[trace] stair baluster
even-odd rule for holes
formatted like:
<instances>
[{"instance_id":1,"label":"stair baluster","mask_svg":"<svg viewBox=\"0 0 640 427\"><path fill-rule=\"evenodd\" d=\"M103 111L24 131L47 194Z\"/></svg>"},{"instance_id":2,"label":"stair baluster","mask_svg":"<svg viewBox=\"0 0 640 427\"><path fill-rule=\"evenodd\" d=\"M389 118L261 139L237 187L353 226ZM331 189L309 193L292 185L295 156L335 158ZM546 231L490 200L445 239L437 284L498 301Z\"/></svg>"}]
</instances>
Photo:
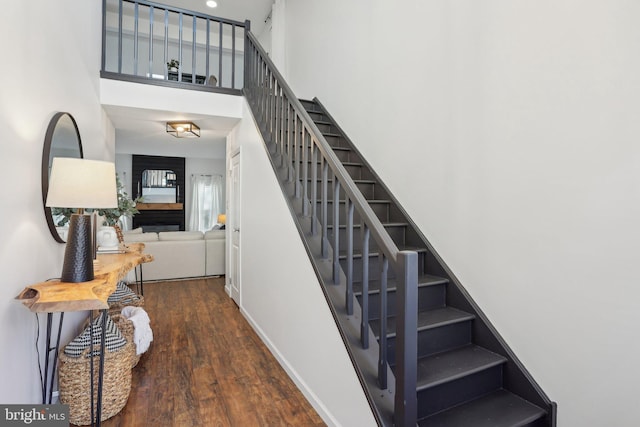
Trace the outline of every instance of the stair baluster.
<instances>
[{"instance_id":1,"label":"stair baluster","mask_svg":"<svg viewBox=\"0 0 640 427\"><path fill-rule=\"evenodd\" d=\"M369 349L369 247L370 233L369 229L363 221L361 227L362 253L362 295L361 308L362 310L360 328L361 344L363 349Z\"/></svg>"}]
</instances>

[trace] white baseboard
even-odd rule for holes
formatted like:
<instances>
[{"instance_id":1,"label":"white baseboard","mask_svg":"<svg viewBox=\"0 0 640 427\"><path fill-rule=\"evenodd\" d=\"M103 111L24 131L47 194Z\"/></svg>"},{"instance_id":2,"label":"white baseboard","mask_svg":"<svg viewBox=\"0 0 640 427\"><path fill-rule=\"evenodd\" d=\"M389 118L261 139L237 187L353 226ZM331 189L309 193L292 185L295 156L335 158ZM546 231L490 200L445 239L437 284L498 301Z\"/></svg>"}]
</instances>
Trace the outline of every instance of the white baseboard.
<instances>
[{"instance_id":1,"label":"white baseboard","mask_svg":"<svg viewBox=\"0 0 640 427\"><path fill-rule=\"evenodd\" d=\"M287 373L309 402L328 426L340 427L340 424L329 411L324 404L299 375L264 332L257 324L251 316L241 306L240 311L245 318L283 368Z\"/></svg>"}]
</instances>

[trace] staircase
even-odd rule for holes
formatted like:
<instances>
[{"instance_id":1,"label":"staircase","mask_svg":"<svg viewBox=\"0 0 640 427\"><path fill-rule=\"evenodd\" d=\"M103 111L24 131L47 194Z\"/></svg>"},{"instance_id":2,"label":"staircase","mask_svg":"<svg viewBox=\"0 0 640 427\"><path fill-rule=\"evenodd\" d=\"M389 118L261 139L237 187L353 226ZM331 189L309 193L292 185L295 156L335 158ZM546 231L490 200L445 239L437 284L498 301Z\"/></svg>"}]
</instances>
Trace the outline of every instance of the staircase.
<instances>
[{"instance_id":1,"label":"staircase","mask_svg":"<svg viewBox=\"0 0 640 427\"><path fill-rule=\"evenodd\" d=\"M301 100L302 104L368 202L399 249L409 249L417 252L419 257L418 294L418 364L417 375L418 417L420 426L472 426L476 427L537 426L549 425L548 412L507 389L503 377L509 358L483 347L474 336L474 325L478 317L468 307L456 305L454 300L446 295L451 282L431 258L428 244L351 142L318 100ZM385 331L389 363L393 369L395 362L395 276L391 271L388 281L387 294L388 314ZM368 296L370 307L368 321L379 342L381 320L378 315L381 302L380 280L369 281ZM363 298L361 276L354 275L354 293L360 303ZM377 255L374 247L370 247L372 271L377 269L375 262ZM342 226L337 230L343 242L346 227ZM342 267L346 270L345 257L341 256ZM362 269L358 263L353 269L356 273ZM361 261L362 253L358 252L355 259ZM337 231L330 224L331 235Z\"/></svg>"},{"instance_id":2,"label":"staircase","mask_svg":"<svg viewBox=\"0 0 640 427\"><path fill-rule=\"evenodd\" d=\"M297 99L249 31L245 47L245 94L262 135L273 166L321 285L379 425L496 427L507 426L555 426L556 407L538 386L366 161L319 101L302 101Z\"/></svg>"}]
</instances>

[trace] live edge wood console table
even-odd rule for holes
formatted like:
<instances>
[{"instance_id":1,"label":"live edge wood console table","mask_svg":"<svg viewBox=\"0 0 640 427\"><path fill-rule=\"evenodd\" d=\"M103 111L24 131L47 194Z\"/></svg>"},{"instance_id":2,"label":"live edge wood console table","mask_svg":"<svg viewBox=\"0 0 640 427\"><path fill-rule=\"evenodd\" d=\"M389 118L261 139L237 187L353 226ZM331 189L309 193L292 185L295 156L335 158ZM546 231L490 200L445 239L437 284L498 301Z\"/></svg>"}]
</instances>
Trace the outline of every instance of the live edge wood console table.
<instances>
[{"instance_id":1,"label":"live edge wood console table","mask_svg":"<svg viewBox=\"0 0 640 427\"><path fill-rule=\"evenodd\" d=\"M71 283L54 280L27 286L16 298L34 313L47 313L47 328L44 382L42 390L43 404L52 403L52 391L57 361L60 336L64 314L68 312L89 310L90 322L92 322L94 309L102 312L102 332L106 328L106 312L109 307L107 299L114 292L118 281L124 278L129 271L142 264L153 261L153 255L143 253L144 243L133 243L128 245L124 253L106 253L97 255L98 264L95 268L93 281L77 283ZM101 348L100 355L95 425L99 426L101 421L102 391L102 383L104 368L104 361L105 333L101 338ZM51 332L53 320L53 316L56 312L60 313L56 343L55 347L51 348ZM50 351L55 351L49 389L47 394L47 386ZM93 420L93 403L92 406L92 422ZM90 395L93 396L93 388Z\"/></svg>"}]
</instances>

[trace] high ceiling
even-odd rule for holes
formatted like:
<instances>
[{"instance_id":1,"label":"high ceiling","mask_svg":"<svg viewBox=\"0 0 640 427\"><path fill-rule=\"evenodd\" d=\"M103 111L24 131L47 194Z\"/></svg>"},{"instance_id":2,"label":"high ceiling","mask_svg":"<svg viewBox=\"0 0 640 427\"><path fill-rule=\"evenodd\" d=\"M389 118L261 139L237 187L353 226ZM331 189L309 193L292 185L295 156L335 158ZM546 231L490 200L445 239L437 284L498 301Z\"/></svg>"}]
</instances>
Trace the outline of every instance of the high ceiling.
<instances>
[{"instance_id":1,"label":"high ceiling","mask_svg":"<svg viewBox=\"0 0 640 427\"><path fill-rule=\"evenodd\" d=\"M175 156L223 158L225 154L224 148L227 134L235 125L236 121L227 118L197 115L186 115L173 112L145 109L135 109L120 107L106 106L105 109L116 130L116 153L154 154ZM265 21L270 13L273 0L217 0L218 7L212 9L206 6L205 0L160 0L159 3L238 21L250 20L253 34L259 35L265 28ZM169 120L191 120L201 128L202 138L185 140L171 137L166 134L164 122Z\"/></svg>"}]
</instances>

